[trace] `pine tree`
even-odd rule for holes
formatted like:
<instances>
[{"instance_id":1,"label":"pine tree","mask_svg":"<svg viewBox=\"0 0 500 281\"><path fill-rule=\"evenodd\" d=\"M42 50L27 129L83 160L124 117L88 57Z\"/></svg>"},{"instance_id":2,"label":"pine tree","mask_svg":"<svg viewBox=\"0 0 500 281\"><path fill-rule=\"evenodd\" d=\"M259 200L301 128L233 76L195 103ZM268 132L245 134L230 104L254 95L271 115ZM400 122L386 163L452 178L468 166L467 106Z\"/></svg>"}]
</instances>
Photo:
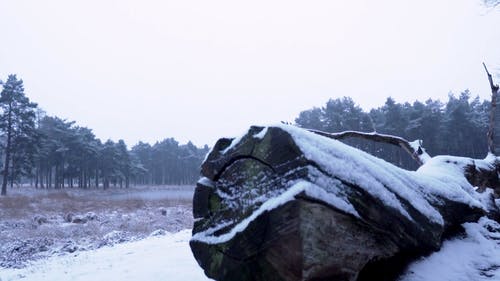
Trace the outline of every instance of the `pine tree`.
<instances>
[{"instance_id":1,"label":"pine tree","mask_svg":"<svg viewBox=\"0 0 500 281\"><path fill-rule=\"evenodd\" d=\"M18 157L22 154L30 150L30 146L34 144L35 124L36 115L35 111L37 104L33 103L25 96L24 91L23 81L17 79L16 75L9 75L8 79L3 85L3 89L0 95L0 107L1 111L0 120L0 128L5 137L5 143L3 148L5 158L4 163L2 188L1 195L7 195L7 185L10 174L9 168L13 165L12 160L14 155ZM19 145L21 143L27 145Z\"/></svg>"},{"instance_id":2,"label":"pine tree","mask_svg":"<svg viewBox=\"0 0 500 281\"><path fill-rule=\"evenodd\" d=\"M120 187L121 189L123 186L123 181L125 181L125 187L128 188L129 186L130 179L131 173L131 164L130 155L128 151L127 147L124 141L120 139L116 145L117 157L118 175L118 179Z\"/></svg>"},{"instance_id":3,"label":"pine tree","mask_svg":"<svg viewBox=\"0 0 500 281\"><path fill-rule=\"evenodd\" d=\"M307 128L321 130L323 130L323 126L324 124L322 120L323 114L322 110L320 108L314 107L314 108L300 112L299 117L295 118L295 123L302 127Z\"/></svg>"}]
</instances>

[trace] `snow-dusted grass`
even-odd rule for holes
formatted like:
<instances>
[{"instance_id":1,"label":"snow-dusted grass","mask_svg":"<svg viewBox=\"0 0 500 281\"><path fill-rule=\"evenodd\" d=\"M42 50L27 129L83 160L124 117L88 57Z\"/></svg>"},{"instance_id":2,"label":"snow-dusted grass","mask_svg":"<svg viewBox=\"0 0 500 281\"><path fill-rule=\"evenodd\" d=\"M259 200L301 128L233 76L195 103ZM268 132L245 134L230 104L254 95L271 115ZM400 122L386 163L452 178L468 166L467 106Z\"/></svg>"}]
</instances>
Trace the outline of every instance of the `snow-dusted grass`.
<instances>
[{"instance_id":1,"label":"snow-dusted grass","mask_svg":"<svg viewBox=\"0 0 500 281\"><path fill-rule=\"evenodd\" d=\"M27 267L20 269L0 269L0 281L6 281L22 280L27 281L38 281L42 280L59 281L100 281L122 280L161 281L199 281L210 280L203 274L202 270L197 264L191 253L188 243L191 233L189 229L180 232L163 236L150 237L140 241L124 243L110 247L104 247L93 251L81 252L72 255L56 256L47 259L34 262Z\"/></svg>"},{"instance_id":2,"label":"snow-dusted grass","mask_svg":"<svg viewBox=\"0 0 500 281\"><path fill-rule=\"evenodd\" d=\"M23 267L28 260L41 259L55 255L96 249L105 246L143 238L157 230L175 232L192 227L192 219L191 206L193 187L137 187L126 189L112 188L107 190L97 189L84 190L76 188L69 188L61 190L43 190L23 187L19 189L10 189L8 197L0 197L0 267Z\"/></svg>"}]
</instances>

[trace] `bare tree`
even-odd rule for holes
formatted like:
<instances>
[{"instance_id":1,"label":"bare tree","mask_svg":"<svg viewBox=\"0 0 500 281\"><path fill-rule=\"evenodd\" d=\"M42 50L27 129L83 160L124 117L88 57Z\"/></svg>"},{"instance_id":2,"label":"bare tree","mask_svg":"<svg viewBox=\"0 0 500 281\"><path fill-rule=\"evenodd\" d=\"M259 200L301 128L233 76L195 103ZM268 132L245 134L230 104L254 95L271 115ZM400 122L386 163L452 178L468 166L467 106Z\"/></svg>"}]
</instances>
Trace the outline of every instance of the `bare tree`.
<instances>
[{"instance_id":1,"label":"bare tree","mask_svg":"<svg viewBox=\"0 0 500 281\"><path fill-rule=\"evenodd\" d=\"M492 94L491 99L491 106L489 124L489 128L487 136L488 138L488 145L489 153L496 155L495 154L495 145L494 141L495 133L494 134L496 122L495 121L495 117L498 113L497 114L498 107L497 109L499 85L494 84L492 76L489 72L487 68L485 63L483 63L488 79L490 86Z\"/></svg>"},{"instance_id":2,"label":"bare tree","mask_svg":"<svg viewBox=\"0 0 500 281\"><path fill-rule=\"evenodd\" d=\"M494 7L500 4L500 0L483 0L483 4L484 2L485 6L490 7Z\"/></svg>"}]
</instances>

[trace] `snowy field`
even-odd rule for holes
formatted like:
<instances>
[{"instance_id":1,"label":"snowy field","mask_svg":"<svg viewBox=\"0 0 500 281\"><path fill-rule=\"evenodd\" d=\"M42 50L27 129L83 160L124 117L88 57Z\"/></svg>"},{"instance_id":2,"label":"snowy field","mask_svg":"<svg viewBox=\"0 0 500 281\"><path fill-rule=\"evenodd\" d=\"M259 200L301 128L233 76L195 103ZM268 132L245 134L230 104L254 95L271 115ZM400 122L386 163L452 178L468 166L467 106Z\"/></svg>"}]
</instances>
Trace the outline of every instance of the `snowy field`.
<instances>
[{"instance_id":1,"label":"snowy field","mask_svg":"<svg viewBox=\"0 0 500 281\"><path fill-rule=\"evenodd\" d=\"M192 187L170 187L166 188L132 188L128 190L91 191L71 190L57 191L15 190L6 198L0 198L0 281L71 280L83 281L106 280L185 281L209 280L195 261L189 247L192 223L191 203ZM485 281L500 280L500 224L483 217L478 223L464 223L465 234L445 241L441 250L411 264L399 281Z\"/></svg>"},{"instance_id":2,"label":"snowy field","mask_svg":"<svg viewBox=\"0 0 500 281\"><path fill-rule=\"evenodd\" d=\"M56 256L30 263L27 267L20 269L0 269L0 281L22 280L27 281L46 280L61 281L65 280L86 281L133 280L160 281L164 280L173 281L195 281L210 280L205 276L193 257L188 244L191 234L190 230L185 230L172 234L168 233L156 236L152 236L139 241L123 243L118 245L104 247L96 250ZM484 218L477 223L468 223L464 225L466 232L464 237L456 238L445 242L441 250L410 265L405 275L398 281L487 281L500 280L500 224Z\"/></svg>"},{"instance_id":3,"label":"snowy field","mask_svg":"<svg viewBox=\"0 0 500 281\"><path fill-rule=\"evenodd\" d=\"M20 269L0 269L0 275L1 281L12 281L16 280L31 281L47 280L56 281L65 281L69 280L80 281L140 280L197 281L209 280L198 266L191 253L188 243L191 234L190 230L184 230L177 233L151 237L146 238L140 241L124 243L110 247L104 247L93 251L81 252L77 254L68 254L34 262L27 267Z\"/></svg>"},{"instance_id":4,"label":"snowy field","mask_svg":"<svg viewBox=\"0 0 500 281\"><path fill-rule=\"evenodd\" d=\"M468 223L464 224L465 232L464 236L449 240L444 242L440 251L413 263L407 270L406 274L402 277L400 281L496 281L500 280L500 223L482 217L478 223Z\"/></svg>"}]
</instances>

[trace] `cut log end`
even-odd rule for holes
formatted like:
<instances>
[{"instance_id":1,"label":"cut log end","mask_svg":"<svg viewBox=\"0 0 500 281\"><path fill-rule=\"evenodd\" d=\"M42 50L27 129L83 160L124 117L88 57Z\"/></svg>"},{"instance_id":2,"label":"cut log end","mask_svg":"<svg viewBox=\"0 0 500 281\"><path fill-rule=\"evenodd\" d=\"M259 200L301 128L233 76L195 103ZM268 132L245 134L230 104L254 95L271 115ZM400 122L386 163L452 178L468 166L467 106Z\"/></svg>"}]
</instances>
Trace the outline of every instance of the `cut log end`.
<instances>
[{"instance_id":1,"label":"cut log end","mask_svg":"<svg viewBox=\"0 0 500 281\"><path fill-rule=\"evenodd\" d=\"M219 281L234 280L248 281L259 280L283 281L314 280L365 280L363 276L380 274L378 281L396 274L398 267L383 277L375 268L383 268L385 262L394 262L395 258L405 261L438 249L445 234L464 222L476 220L486 213L483 209L443 195L439 192L420 195L425 188L417 177L374 157L337 142L288 126L267 127L252 127L236 144L233 140L221 139L202 165L202 178L196 188L193 205L195 224L190 245L194 255L207 276ZM426 204L435 211L431 212L417 204Z\"/></svg>"}]
</instances>

